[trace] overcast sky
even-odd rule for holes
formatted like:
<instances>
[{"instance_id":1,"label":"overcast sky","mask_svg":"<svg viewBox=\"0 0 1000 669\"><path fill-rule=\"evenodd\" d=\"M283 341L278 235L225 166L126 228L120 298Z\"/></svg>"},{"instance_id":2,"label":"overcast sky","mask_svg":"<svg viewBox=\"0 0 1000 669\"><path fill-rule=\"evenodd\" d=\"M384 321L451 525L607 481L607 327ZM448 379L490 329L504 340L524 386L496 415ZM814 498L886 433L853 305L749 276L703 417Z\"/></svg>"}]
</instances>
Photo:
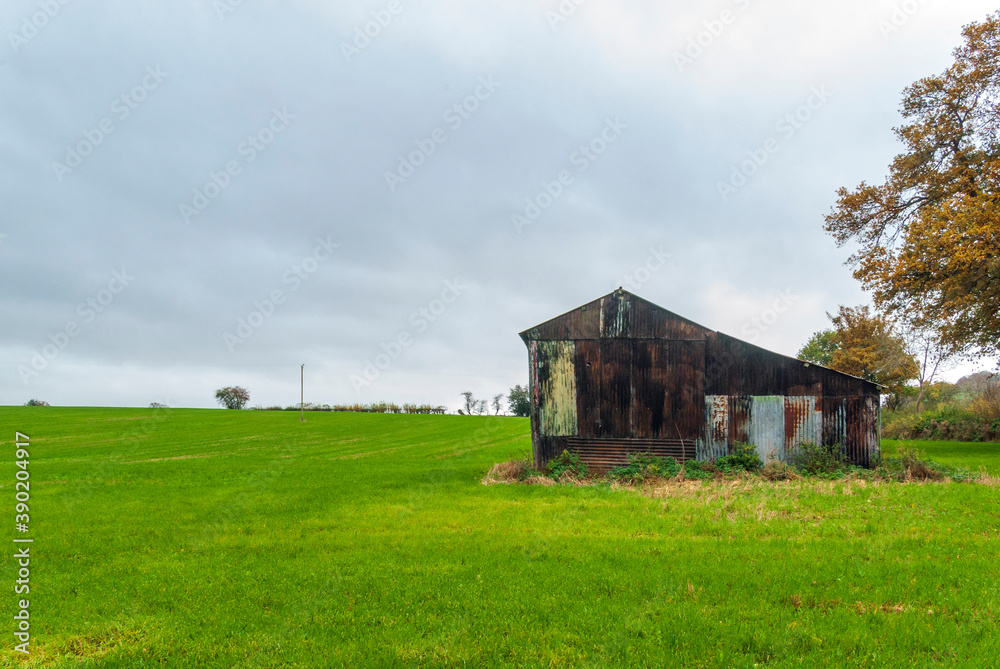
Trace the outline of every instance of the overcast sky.
<instances>
[{"instance_id":1,"label":"overcast sky","mask_svg":"<svg viewBox=\"0 0 1000 669\"><path fill-rule=\"evenodd\" d=\"M108 2L8 0L0 6L0 100L0 287L0 405L40 398L55 405L214 406L214 389L235 383L250 388L252 405L293 404L299 400L299 365L305 363L307 401L332 404L383 400L459 406L464 389L486 397L527 381L527 351L516 333L623 286L691 320L790 356L827 321L825 311L869 302L822 225L838 187L881 181L899 146L892 135L903 88L948 66L962 26L997 8L989 2L847 0L835 3L747 0L661 3L642 0L367 1L361 2L218 0Z\"/></svg>"}]
</instances>

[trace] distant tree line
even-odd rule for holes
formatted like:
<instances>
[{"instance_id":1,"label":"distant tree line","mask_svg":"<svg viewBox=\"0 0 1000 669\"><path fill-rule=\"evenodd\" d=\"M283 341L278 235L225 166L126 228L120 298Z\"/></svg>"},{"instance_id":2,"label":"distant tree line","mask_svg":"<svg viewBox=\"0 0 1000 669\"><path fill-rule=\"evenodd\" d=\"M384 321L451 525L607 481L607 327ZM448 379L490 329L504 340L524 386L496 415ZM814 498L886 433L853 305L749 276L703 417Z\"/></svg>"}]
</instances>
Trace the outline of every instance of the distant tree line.
<instances>
[{"instance_id":1,"label":"distant tree line","mask_svg":"<svg viewBox=\"0 0 1000 669\"><path fill-rule=\"evenodd\" d=\"M274 405L265 407L260 405L253 407L254 410L269 411L299 411L352 412L405 414L430 414L441 415L447 413L448 408L442 405L434 406L427 404L403 403L402 405L384 401L370 403L332 404L305 403L286 406ZM492 415L498 415L503 411L514 416L527 417L530 411L530 396L527 388L517 384L507 395L495 393L490 400L477 398L472 391L460 393L464 399L464 407L458 410L459 415L488 415L492 409ZM248 390L240 386L229 386L217 390L215 396L220 405L228 409L240 410L246 408L250 395Z\"/></svg>"},{"instance_id":2,"label":"distant tree line","mask_svg":"<svg viewBox=\"0 0 1000 669\"><path fill-rule=\"evenodd\" d=\"M460 394L464 399L464 407L457 412L463 415L488 415L491 408L494 415L499 415L502 410L509 411L511 415L521 417L528 417L530 409L530 397L526 388L516 384L506 397L502 394L495 394L491 400L476 398L473 392L466 391ZM506 409L502 409L505 401L507 405Z\"/></svg>"},{"instance_id":3,"label":"distant tree line","mask_svg":"<svg viewBox=\"0 0 1000 669\"><path fill-rule=\"evenodd\" d=\"M400 414L447 414L447 406L433 406L425 404L420 405L409 403L399 404L381 401L367 404L356 403L352 404L334 404L336 405L307 403L301 407L304 411L337 412L385 413ZM257 406L253 410L274 411L300 411L300 405L297 404L285 407L275 405L267 407Z\"/></svg>"}]
</instances>

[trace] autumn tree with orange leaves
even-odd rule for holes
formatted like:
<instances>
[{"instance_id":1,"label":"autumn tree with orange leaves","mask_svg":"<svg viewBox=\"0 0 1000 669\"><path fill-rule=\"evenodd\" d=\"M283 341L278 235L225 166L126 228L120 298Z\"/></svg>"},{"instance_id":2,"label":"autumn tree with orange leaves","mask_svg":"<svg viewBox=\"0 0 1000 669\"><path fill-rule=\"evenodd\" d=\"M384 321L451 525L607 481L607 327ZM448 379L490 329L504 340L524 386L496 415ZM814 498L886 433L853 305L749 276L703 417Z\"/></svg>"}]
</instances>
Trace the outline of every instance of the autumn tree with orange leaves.
<instances>
[{"instance_id":1,"label":"autumn tree with orange leaves","mask_svg":"<svg viewBox=\"0 0 1000 669\"><path fill-rule=\"evenodd\" d=\"M832 354L830 368L883 385L890 396L890 404L897 403L904 386L919 375L918 364L893 326L884 316L872 314L867 306L852 308L840 306L836 315L828 315L834 328L836 347Z\"/></svg>"},{"instance_id":2,"label":"autumn tree with orange leaves","mask_svg":"<svg viewBox=\"0 0 1000 669\"><path fill-rule=\"evenodd\" d=\"M825 218L825 228L842 245L854 241L860 246L850 260L855 275L874 296L876 306L894 319L936 332L939 345L954 351L1000 353L1000 10L979 23L973 23L963 28L964 44L954 51L955 62L942 74L921 79L905 89L902 105L903 125L893 130L906 149L892 161L886 182L879 186L862 183L853 190L839 189L837 203Z\"/></svg>"}]
</instances>

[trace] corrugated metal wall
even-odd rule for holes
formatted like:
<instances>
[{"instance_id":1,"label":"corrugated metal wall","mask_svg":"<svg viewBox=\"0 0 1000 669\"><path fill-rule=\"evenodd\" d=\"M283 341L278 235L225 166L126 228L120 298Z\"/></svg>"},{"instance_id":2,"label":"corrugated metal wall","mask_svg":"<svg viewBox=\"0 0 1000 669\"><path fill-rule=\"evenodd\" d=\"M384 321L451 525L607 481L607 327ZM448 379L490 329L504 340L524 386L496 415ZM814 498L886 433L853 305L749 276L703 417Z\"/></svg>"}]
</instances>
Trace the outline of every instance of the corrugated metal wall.
<instances>
[{"instance_id":1,"label":"corrugated metal wall","mask_svg":"<svg viewBox=\"0 0 1000 669\"><path fill-rule=\"evenodd\" d=\"M541 435L631 439L681 439L693 442L701 438L705 413L701 405L704 356L704 342L619 339L532 342L535 398L538 405L538 421Z\"/></svg>"},{"instance_id":2,"label":"corrugated metal wall","mask_svg":"<svg viewBox=\"0 0 1000 669\"><path fill-rule=\"evenodd\" d=\"M822 414L817 404L817 398L810 396L793 397L785 396L734 396L706 395L705 400L707 415L705 430L706 437L698 453L699 459L716 459L729 453L731 446L741 442L755 445L762 460L786 460L789 453L793 448L803 443L824 443ZM846 438L845 433L840 433L836 443Z\"/></svg>"},{"instance_id":3,"label":"corrugated metal wall","mask_svg":"<svg viewBox=\"0 0 1000 669\"><path fill-rule=\"evenodd\" d=\"M800 397L785 397L785 451L786 457L795 447L805 443L819 444L823 443L823 416L821 406L818 402L819 398L812 396L802 396Z\"/></svg>"},{"instance_id":4,"label":"corrugated metal wall","mask_svg":"<svg viewBox=\"0 0 1000 669\"><path fill-rule=\"evenodd\" d=\"M570 446L604 463L634 451L671 452L674 448L687 457L712 460L727 454L736 443L753 443L763 459L784 459L795 446L808 442L841 445L852 462L868 467L879 459L879 390L874 384L781 355L700 326L625 291L618 291L520 334L529 348L533 450L536 464L541 465Z\"/></svg>"}]
</instances>

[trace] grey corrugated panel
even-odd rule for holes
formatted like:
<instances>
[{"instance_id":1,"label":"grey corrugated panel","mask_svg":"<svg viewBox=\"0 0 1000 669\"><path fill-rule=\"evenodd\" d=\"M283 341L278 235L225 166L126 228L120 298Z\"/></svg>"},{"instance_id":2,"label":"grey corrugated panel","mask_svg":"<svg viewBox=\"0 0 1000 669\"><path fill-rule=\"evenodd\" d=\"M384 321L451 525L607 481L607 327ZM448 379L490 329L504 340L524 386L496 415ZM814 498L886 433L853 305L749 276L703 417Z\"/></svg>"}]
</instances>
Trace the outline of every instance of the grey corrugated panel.
<instances>
[{"instance_id":1,"label":"grey corrugated panel","mask_svg":"<svg viewBox=\"0 0 1000 669\"><path fill-rule=\"evenodd\" d=\"M781 396L755 396L752 403L749 432L750 443L756 446L757 451L763 461L772 459L785 460L785 398Z\"/></svg>"}]
</instances>

